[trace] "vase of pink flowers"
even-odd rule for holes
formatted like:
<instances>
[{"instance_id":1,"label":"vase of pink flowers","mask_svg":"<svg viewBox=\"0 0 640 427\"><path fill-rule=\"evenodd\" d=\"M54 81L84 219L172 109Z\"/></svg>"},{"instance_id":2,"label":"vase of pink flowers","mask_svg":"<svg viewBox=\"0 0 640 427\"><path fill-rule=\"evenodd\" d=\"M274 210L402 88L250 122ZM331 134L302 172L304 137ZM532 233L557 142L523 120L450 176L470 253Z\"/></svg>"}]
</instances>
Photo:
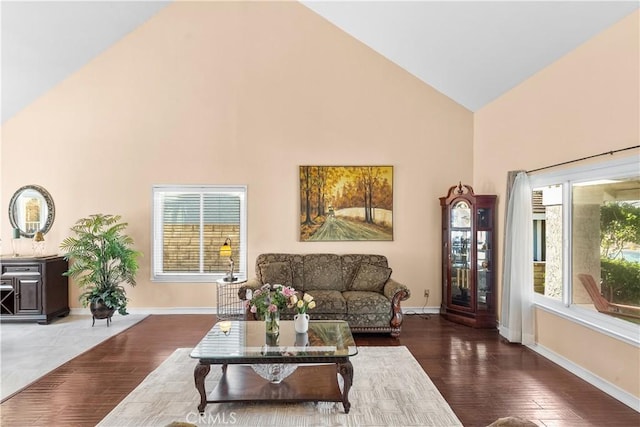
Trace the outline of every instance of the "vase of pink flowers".
<instances>
[{"instance_id":1,"label":"vase of pink flowers","mask_svg":"<svg viewBox=\"0 0 640 427\"><path fill-rule=\"evenodd\" d=\"M292 287L279 284L270 285L266 284L254 291L251 297L247 302L250 312L256 314L265 321L265 330L268 335L278 335L280 324L280 312L289 302L291 297L295 296L295 291Z\"/></svg>"}]
</instances>

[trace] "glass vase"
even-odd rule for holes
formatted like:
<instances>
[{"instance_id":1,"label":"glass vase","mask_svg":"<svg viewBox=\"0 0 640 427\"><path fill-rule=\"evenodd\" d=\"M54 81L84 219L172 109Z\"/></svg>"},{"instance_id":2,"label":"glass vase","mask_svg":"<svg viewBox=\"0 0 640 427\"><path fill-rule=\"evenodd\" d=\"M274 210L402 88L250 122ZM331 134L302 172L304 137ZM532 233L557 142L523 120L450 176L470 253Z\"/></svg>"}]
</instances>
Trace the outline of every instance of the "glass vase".
<instances>
[{"instance_id":1,"label":"glass vase","mask_svg":"<svg viewBox=\"0 0 640 427\"><path fill-rule=\"evenodd\" d=\"M279 333L280 320L279 311L271 312L267 311L265 314L265 324L266 334L271 335L278 335Z\"/></svg>"}]
</instances>

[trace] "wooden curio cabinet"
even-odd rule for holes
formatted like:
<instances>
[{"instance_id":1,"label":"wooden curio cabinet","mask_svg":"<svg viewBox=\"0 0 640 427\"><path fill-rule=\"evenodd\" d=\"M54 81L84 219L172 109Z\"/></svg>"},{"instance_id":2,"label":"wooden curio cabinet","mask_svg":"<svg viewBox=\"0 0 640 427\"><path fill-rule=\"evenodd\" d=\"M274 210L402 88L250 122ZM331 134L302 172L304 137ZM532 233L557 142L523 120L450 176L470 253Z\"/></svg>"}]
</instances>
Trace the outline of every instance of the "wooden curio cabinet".
<instances>
[{"instance_id":1,"label":"wooden curio cabinet","mask_svg":"<svg viewBox=\"0 0 640 427\"><path fill-rule=\"evenodd\" d=\"M440 198L442 213L442 283L443 287L441 315L449 320L477 328L496 328L495 275L495 233L496 195L475 195L471 186L459 184L450 188L446 196Z\"/></svg>"}]
</instances>

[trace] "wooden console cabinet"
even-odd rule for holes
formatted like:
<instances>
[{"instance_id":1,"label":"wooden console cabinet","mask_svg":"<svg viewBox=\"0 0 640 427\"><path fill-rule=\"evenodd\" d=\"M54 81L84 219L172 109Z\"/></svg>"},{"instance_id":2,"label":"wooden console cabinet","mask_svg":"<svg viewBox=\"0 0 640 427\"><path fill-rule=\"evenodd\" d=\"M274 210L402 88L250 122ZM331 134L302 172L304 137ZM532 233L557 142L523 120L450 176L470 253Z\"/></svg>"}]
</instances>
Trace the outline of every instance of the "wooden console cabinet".
<instances>
[{"instance_id":1,"label":"wooden console cabinet","mask_svg":"<svg viewBox=\"0 0 640 427\"><path fill-rule=\"evenodd\" d=\"M459 184L450 188L447 195L440 198L442 213L442 279L443 293L440 313L444 317L452 321L478 328L496 328L495 261L495 238L496 195L475 195L471 186Z\"/></svg>"},{"instance_id":2,"label":"wooden console cabinet","mask_svg":"<svg viewBox=\"0 0 640 427\"><path fill-rule=\"evenodd\" d=\"M68 262L62 256L50 256L38 258L2 258L0 269L0 321L4 322L13 321L36 321L41 324L47 324L54 318L69 315L68 294L68 278L62 274L68 270Z\"/></svg>"}]
</instances>

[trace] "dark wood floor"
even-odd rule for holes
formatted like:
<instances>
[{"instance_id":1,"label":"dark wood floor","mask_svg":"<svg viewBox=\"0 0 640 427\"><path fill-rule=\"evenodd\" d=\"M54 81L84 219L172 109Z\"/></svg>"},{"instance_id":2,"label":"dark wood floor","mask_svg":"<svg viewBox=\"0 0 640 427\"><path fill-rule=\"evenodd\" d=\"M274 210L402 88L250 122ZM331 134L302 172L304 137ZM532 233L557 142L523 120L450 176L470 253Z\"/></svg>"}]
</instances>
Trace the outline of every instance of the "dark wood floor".
<instances>
[{"instance_id":1,"label":"dark wood floor","mask_svg":"<svg viewBox=\"0 0 640 427\"><path fill-rule=\"evenodd\" d=\"M545 426L592 426L625 427L640 426L640 414L544 358L524 347L508 343L501 339L496 331L478 330L455 324L436 316L406 316L400 340L384 335L356 335L356 341L359 346L407 346L440 391L465 426L485 426L500 417L521 416ZM94 426L168 356L177 348L194 346L212 326L215 320L211 315L155 315L70 361L53 371L3 403L0 408L2 426Z\"/></svg>"}]
</instances>

